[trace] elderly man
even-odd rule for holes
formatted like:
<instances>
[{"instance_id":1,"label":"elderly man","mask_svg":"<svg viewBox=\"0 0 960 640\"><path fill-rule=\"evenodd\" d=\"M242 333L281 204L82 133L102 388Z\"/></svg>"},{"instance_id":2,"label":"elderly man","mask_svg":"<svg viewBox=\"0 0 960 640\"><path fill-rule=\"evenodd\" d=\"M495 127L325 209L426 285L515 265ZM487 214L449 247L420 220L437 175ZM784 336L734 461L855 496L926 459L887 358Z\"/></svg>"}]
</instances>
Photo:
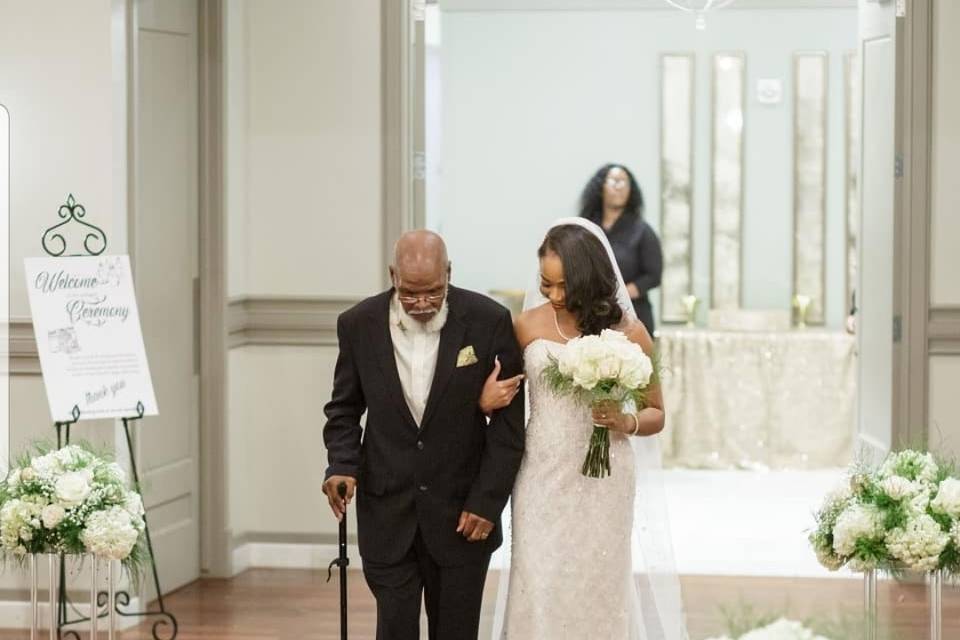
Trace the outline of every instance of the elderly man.
<instances>
[{"instance_id":1,"label":"elderly man","mask_svg":"<svg viewBox=\"0 0 960 640\"><path fill-rule=\"evenodd\" d=\"M323 489L337 518L343 517L346 506L335 491L340 482L348 486L347 504L357 490L358 537L365 577L377 601L377 640L416 640L419 636L420 602L425 600L431 639L447 640L477 638L482 593L491 553L502 543L499 522L519 468L524 446L522 363L509 312L488 298L450 285L450 266L444 241L436 234L419 230L404 235L397 243L394 263L389 269L394 288L361 302L338 319L339 354L324 434L329 464Z\"/></svg>"}]
</instances>

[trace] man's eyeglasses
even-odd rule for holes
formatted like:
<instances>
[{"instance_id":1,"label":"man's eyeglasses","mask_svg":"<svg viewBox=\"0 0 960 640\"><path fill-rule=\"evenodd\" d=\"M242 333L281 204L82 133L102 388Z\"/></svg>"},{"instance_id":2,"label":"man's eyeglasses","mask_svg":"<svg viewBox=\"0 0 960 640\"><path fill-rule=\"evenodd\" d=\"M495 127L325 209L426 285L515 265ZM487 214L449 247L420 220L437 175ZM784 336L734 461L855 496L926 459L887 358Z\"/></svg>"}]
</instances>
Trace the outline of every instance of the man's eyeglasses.
<instances>
[{"instance_id":1,"label":"man's eyeglasses","mask_svg":"<svg viewBox=\"0 0 960 640\"><path fill-rule=\"evenodd\" d=\"M441 294L422 295L414 296L410 296L398 295L398 299L402 304L412 305L422 300L426 303L431 304L436 304L441 302L445 298L446 292Z\"/></svg>"},{"instance_id":2,"label":"man's eyeglasses","mask_svg":"<svg viewBox=\"0 0 960 640\"><path fill-rule=\"evenodd\" d=\"M405 305L412 305L417 304L421 300L426 303L432 305L439 304L445 298L447 291L448 281L444 282L442 293L433 293L414 295L404 294L399 291L399 281L394 285L398 290L398 300Z\"/></svg>"}]
</instances>

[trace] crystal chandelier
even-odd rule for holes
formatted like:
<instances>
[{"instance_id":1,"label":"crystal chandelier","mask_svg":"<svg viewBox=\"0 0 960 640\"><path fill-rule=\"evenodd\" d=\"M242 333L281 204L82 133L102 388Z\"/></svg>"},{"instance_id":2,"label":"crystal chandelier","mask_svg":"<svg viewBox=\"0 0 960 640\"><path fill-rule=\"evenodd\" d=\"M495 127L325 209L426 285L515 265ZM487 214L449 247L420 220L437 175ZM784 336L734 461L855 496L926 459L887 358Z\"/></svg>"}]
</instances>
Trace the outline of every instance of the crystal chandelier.
<instances>
[{"instance_id":1,"label":"crystal chandelier","mask_svg":"<svg viewBox=\"0 0 960 640\"><path fill-rule=\"evenodd\" d=\"M696 21L696 28L703 31L706 27L706 13L712 10L716 10L721 9L731 4L735 0L664 0L670 5L685 12L694 14Z\"/></svg>"}]
</instances>

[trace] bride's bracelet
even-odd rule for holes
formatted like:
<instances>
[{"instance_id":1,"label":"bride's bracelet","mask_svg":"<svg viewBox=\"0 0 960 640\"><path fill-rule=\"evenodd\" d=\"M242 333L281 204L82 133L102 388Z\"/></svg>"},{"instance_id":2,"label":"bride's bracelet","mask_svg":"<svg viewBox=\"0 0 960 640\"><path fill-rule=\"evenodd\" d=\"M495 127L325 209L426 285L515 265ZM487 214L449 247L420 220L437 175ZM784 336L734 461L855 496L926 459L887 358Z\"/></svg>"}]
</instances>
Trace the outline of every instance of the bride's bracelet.
<instances>
[{"instance_id":1,"label":"bride's bracelet","mask_svg":"<svg viewBox=\"0 0 960 640\"><path fill-rule=\"evenodd\" d=\"M639 423L639 419L636 413L631 413L630 416L634 419L635 425L634 429L628 435L635 436L638 434L640 426Z\"/></svg>"}]
</instances>

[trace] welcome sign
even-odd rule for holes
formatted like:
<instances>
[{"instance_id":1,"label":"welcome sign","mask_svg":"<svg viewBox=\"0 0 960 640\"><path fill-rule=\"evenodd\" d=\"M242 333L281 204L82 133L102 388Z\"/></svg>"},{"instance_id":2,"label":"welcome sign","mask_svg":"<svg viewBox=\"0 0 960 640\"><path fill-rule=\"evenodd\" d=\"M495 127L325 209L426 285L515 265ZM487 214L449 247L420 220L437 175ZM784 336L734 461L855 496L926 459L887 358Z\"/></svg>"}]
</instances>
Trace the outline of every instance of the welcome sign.
<instances>
[{"instance_id":1,"label":"welcome sign","mask_svg":"<svg viewBox=\"0 0 960 640\"><path fill-rule=\"evenodd\" d=\"M143 403L144 415L156 415L158 411L144 346L128 255L102 255L64 258L26 258L25 265L28 291L37 346L51 414L54 421L71 421L74 407L79 407L81 420L88 419L137 416L137 403Z\"/></svg>"}]
</instances>

